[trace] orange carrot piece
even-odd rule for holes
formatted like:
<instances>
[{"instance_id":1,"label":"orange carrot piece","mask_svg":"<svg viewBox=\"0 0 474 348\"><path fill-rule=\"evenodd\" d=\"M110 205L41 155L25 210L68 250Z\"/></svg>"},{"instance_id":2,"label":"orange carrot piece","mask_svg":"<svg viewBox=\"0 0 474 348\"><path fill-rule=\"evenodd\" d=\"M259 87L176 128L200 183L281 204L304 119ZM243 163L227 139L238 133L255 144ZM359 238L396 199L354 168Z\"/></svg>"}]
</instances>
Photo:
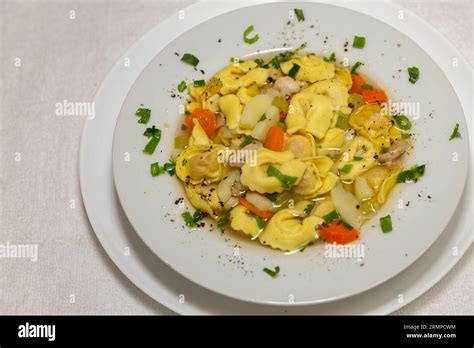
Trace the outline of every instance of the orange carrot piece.
<instances>
[{"instance_id":1,"label":"orange carrot piece","mask_svg":"<svg viewBox=\"0 0 474 348\"><path fill-rule=\"evenodd\" d=\"M365 83L365 81L361 75L353 75L355 74L351 75L352 79L352 86L349 92L352 93L362 94L362 87Z\"/></svg>"},{"instance_id":2,"label":"orange carrot piece","mask_svg":"<svg viewBox=\"0 0 474 348\"><path fill-rule=\"evenodd\" d=\"M265 143L264 146L269 149L275 151L281 151L283 150L284 140L284 132L282 128L278 126L272 126L268 131L266 137Z\"/></svg>"},{"instance_id":3,"label":"orange carrot piece","mask_svg":"<svg viewBox=\"0 0 474 348\"><path fill-rule=\"evenodd\" d=\"M352 242L358 239L358 232L354 228L348 229L344 224L339 221L334 221L326 225L321 226L320 231L321 236L328 242L330 243L343 244L347 244Z\"/></svg>"},{"instance_id":4,"label":"orange carrot piece","mask_svg":"<svg viewBox=\"0 0 474 348\"><path fill-rule=\"evenodd\" d=\"M241 205L245 207L247 209L252 213L264 219L269 219L273 216L272 212L260 210L247 200L246 199L242 197L239 201Z\"/></svg>"},{"instance_id":5,"label":"orange carrot piece","mask_svg":"<svg viewBox=\"0 0 474 348\"><path fill-rule=\"evenodd\" d=\"M380 89L367 89L362 91L362 95L364 100L366 104L380 104L386 102L388 99L386 94L384 90Z\"/></svg>"},{"instance_id":6,"label":"orange carrot piece","mask_svg":"<svg viewBox=\"0 0 474 348\"><path fill-rule=\"evenodd\" d=\"M197 108L187 117L186 121L187 129L191 134L194 126L193 119L197 119L200 124L206 133L207 135L211 135L215 130L217 126L217 118L213 112L209 110L202 108Z\"/></svg>"}]
</instances>

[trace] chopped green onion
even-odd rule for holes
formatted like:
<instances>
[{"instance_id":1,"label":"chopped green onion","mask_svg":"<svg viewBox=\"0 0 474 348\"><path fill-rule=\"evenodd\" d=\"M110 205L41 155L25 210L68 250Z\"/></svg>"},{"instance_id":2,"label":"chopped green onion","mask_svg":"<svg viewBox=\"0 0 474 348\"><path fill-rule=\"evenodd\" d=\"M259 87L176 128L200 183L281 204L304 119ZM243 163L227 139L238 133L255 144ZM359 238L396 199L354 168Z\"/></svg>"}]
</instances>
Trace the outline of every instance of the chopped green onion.
<instances>
[{"instance_id":1,"label":"chopped green onion","mask_svg":"<svg viewBox=\"0 0 474 348\"><path fill-rule=\"evenodd\" d=\"M300 252L304 252L304 251L306 247L307 246L304 246L300 248L299 251Z\"/></svg>"},{"instance_id":2,"label":"chopped green onion","mask_svg":"<svg viewBox=\"0 0 474 348\"><path fill-rule=\"evenodd\" d=\"M352 164L347 164L343 166L341 170L341 172L346 173L344 174L348 174L351 170L352 168Z\"/></svg>"},{"instance_id":3,"label":"chopped green onion","mask_svg":"<svg viewBox=\"0 0 474 348\"><path fill-rule=\"evenodd\" d=\"M461 138L461 135L459 131L459 123L456 123L456 124L450 137L449 140L450 141L456 138Z\"/></svg>"},{"instance_id":4,"label":"chopped green onion","mask_svg":"<svg viewBox=\"0 0 474 348\"><path fill-rule=\"evenodd\" d=\"M304 43L292 51L288 51L280 54L276 56L271 59L270 63L274 68L278 69L280 68L280 64L283 62L289 61L295 54L306 47L306 43Z\"/></svg>"},{"instance_id":5,"label":"chopped green onion","mask_svg":"<svg viewBox=\"0 0 474 348\"><path fill-rule=\"evenodd\" d=\"M302 9L298 9L296 8L295 7L294 12L298 21L305 21L305 18L304 13Z\"/></svg>"},{"instance_id":6,"label":"chopped green onion","mask_svg":"<svg viewBox=\"0 0 474 348\"><path fill-rule=\"evenodd\" d=\"M366 43L366 38L364 37L354 36L352 47L357 48L364 48Z\"/></svg>"},{"instance_id":7,"label":"chopped green onion","mask_svg":"<svg viewBox=\"0 0 474 348\"><path fill-rule=\"evenodd\" d=\"M254 29L254 27L255 26L251 25L244 31L243 36L243 38L244 42L248 44L252 44L259 40L259 35L257 34L251 38L248 37L248 33L249 35Z\"/></svg>"},{"instance_id":8,"label":"chopped green onion","mask_svg":"<svg viewBox=\"0 0 474 348\"><path fill-rule=\"evenodd\" d=\"M152 176L154 177L164 173L164 168L162 167L156 162L157 163L152 163L150 166L150 171Z\"/></svg>"},{"instance_id":9,"label":"chopped green onion","mask_svg":"<svg viewBox=\"0 0 474 348\"><path fill-rule=\"evenodd\" d=\"M258 58L254 60L255 62L259 67L268 69L269 68L269 64L265 64L263 59Z\"/></svg>"},{"instance_id":10,"label":"chopped green onion","mask_svg":"<svg viewBox=\"0 0 474 348\"><path fill-rule=\"evenodd\" d=\"M197 209L192 216L191 213L187 212L182 213L182 217L185 222L186 226L191 227L196 227L198 222L203 218L203 215L200 209Z\"/></svg>"},{"instance_id":11,"label":"chopped green onion","mask_svg":"<svg viewBox=\"0 0 474 348\"><path fill-rule=\"evenodd\" d=\"M413 84L415 84L418 80L420 75L420 71L418 67L411 67L407 68L409 76L409 82Z\"/></svg>"},{"instance_id":12,"label":"chopped green onion","mask_svg":"<svg viewBox=\"0 0 474 348\"><path fill-rule=\"evenodd\" d=\"M296 182L298 178L293 176L288 176L284 174L275 167L273 165L269 165L267 169L267 175L270 176L275 177L281 182L283 187L286 188L290 188L290 186L294 185Z\"/></svg>"},{"instance_id":13,"label":"chopped green onion","mask_svg":"<svg viewBox=\"0 0 474 348\"><path fill-rule=\"evenodd\" d=\"M278 266L276 266L274 270L272 270L268 268L263 268L263 271L266 273L270 276L274 278L278 275L280 271L280 267Z\"/></svg>"},{"instance_id":14,"label":"chopped green onion","mask_svg":"<svg viewBox=\"0 0 474 348\"><path fill-rule=\"evenodd\" d=\"M264 229L266 225L266 221L261 218L262 217L256 216L255 217L259 230L263 230Z\"/></svg>"},{"instance_id":15,"label":"chopped green onion","mask_svg":"<svg viewBox=\"0 0 474 348\"><path fill-rule=\"evenodd\" d=\"M245 62L239 58L235 57L231 57L230 60L231 63L235 64L239 64Z\"/></svg>"},{"instance_id":16,"label":"chopped green onion","mask_svg":"<svg viewBox=\"0 0 474 348\"><path fill-rule=\"evenodd\" d=\"M407 139L411 138L411 134L409 133L402 133L401 135L401 139Z\"/></svg>"},{"instance_id":17,"label":"chopped green onion","mask_svg":"<svg viewBox=\"0 0 474 348\"><path fill-rule=\"evenodd\" d=\"M424 175L425 169L425 165L415 165L408 170L400 172L397 177L397 183L404 183L417 182L420 177Z\"/></svg>"},{"instance_id":18,"label":"chopped green onion","mask_svg":"<svg viewBox=\"0 0 474 348\"><path fill-rule=\"evenodd\" d=\"M194 87L204 87L205 85L205 81L203 80L195 80L193 83Z\"/></svg>"},{"instance_id":19,"label":"chopped green onion","mask_svg":"<svg viewBox=\"0 0 474 348\"><path fill-rule=\"evenodd\" d=\"M244 140L240 145L240 148L242 148L250 144L253 144L257 143L258 140L250 135L245 135Z\"/></svg>"},{"instance_id":20,"label":"chopped green onion","mask_svg":"<svg viewBox=\"0 0 474 348\"><path fill-rule=\"evenodd\" d=\"M337 122L336 123L336 127L341 129L346 130L348 127L348 116L340 112L338 116Z\"/></svg>"},{"instance_id":21,"label":"chopped green onion","mask_svg":"<svg viewBox=\"0 0 474 348\"><path fill-rule=\"evenodd\" d=\"M355 161L359 161L363 160L363 157L358 156L354 156L353 159Z\"/></svg>"},{"instance_id":22,"label":"chopped green onion","mask_svg":"<svg viewBox=\"0 0 474 348\"><path fill-rule=\"evenodd\" d=\"M329 62L335 62L336 60L336 55L334 51L328 58L324 57L324 59L323 57L324 61Z\"/></svg>"},{"instance_id":23,"label":"chopped green onion","mask_svg":"<svg viewBox=\"0 0 474 348\"><path fill-rule=\"evenodd\" d=\"M361 87L362 90L369 90L373 89L373 86L369 84L364 83Z\"/></svg>"},{"instance_id":24,"label":"chopped green onion","mask_svg":"<svg viewBox=\"0 0 474 348\"><path fill-rule=\"evenodd\" d=\"M175 163L174 163L168 162L170 163L165 163L163 167L164 171L168 173L171 176L175 175L176 170L175 166L176 167Z\"/></svg>"},{"instance_id":25,"label":"chopped green onion","mask_svg":"<svg viewBox=\"0 0 474 348\"><path fill-rule=\"evenodd\" d=\"M351 74L356 74L357 76L357 73L358 75L357 70L363 65L365 64L359 61L357 61L354 65L351 70Z\"/></svg>"},{"instance_id":26,"label":"chopped green onion","mask_svg":"<svg viewBox=\"0 0 474 348\"><path fill-rule=\"evenodd\" d=\"M275 203L277 201L279 193L277 192L272 192L274 193L270 193L265 196L271 201Z\"/></svg>"},{"instance_id":27,"label":"chopped green onion","mask_svg":"<svg viewBox=\"0 0 474 348\"><path fill-rule=\"evenodd\" d=\"M261 117L258 122L259 122L263 121L267 119L265 112Z\"/></svg>"},{"instance_id":28,"label":"chopped green onion","mask_svg":"<svg viewBox=\"0 0 474 348\"><path fill-rule=\"evenodd\" d=\"M143 134L144 136L149 137L153 136L159 138L161 138L161 130L156 128L154 125L150 128L146 128L145 132Z\"/></svg>"},{"instance_id":29,"label":"chopped green onion","mask_svg":"<svg viewBox=\"0 0 474 348\"><path fill-rule=\"evenodd\" d=\"M184 92L182 91L186 90L187 86L186 82L183 79L183 82L182 80L178 86L178 91L180 92Z\"/></svg>"},{"instance_id":30,"label":"chopped green onion","mask_svg":"<svg viewBox=\"0 0 474 348\"><path fill-rule=\"evenodd\" d=\"M183 123L181 126L181 130L183 131L187 130L187 125Z\"/></svg>"},{"instance_id":31,"label":"chopped green onion","mask_svg":"<svg viewBox=\"0 0 474 348\"><path fill-rule=\"evenodd\" d=\"M313 203L310 203L305 207L303 211L306 215L310 215L312 211L315 206L315 202L311 202Z\"/></svg>"},{"instance_id":32,"label":"chopped green onion","mask_svg":"<svg viewBox=\"0 0 474 348\"><path fill-rule=\"evenodd\" d=\"M384 233L391 232L393 229L392 224L392 220L390 215L386 215L388 216L382 217L380 219L380 224L381 228Z\"/></svg>"},{"instance_id":33,"label":"chopped green onion","mask_svg":"<svg viewBox=\"0 0 474 348\"><path fill-rule=\"evenodd\" d=\"M225 214L227 215L220 217L217 221L217 227L221 229L223 229L227 226L229 225L229 214Z\"/></svg>"},{"instance_id":34,"label":"chopped green onion","mask_svg":"<svg viewBox=\"0 0 474 348\"><path fill-rule=\"evenodd\" d=\"M197 57L190 53L185 53L181 59L182 62L189 64L193 66L197 66L199 62L199 60Z\"/></svg>"},{"instance_id":35,"label":"chopped green onion","mask_svg":"<svg viewBox=\"0 0 474 348\"><path fill-rule=\"evenodd\" d=\"M407 116L402 115L400 115L395 117L395 122L397 125L399 129L404 130L406 131L411 129L412 127L412 125L410 121Z\"/></svg>"},{"instance_id":36,"label":"chopped green onion","mask_svg":"<svg viewBox=\"0 0 474 348\"><path fill-rule=\"evenodd\" d=\"M340 218L339 215L336 210L334 210L323 217L326 223L329 223Z\"/></svg>"},{"instance_id":37,"label":"chopped green onion","mask_svg":"<svg viewBox=\"0 0 474 348\"><path fill-rule=\"evenodd\" d=\"M297 64L293 64L292 68L289 70L288 75L289 76L293 78L296 78L296 76L299 70L300 70L300 66Z\"/></svg>"},{"instance_id":38,"label":"chopped green onion","mask_svg":"<svg viewBox=\"0 0 474 348\"><path fill-rule=\"evenodd\" d=\"M144 108L140 108L136 111L135 115L139 117L140 117L138 123L145 124L147 124L150 118L151 114L151 110L149 109Z\"/></svg>"},{"instance_id":39,"label":"chopped green onion","mask_svg":"<svg viewBox=\"0 0 474 348\"><path fill-rule=\"evenodd\" d=\"M156 148L160 141L161 137L152 136L148 143L146 145L143 151L144 153L149 154L153 154Z\"/></svg>"}]
</instances>

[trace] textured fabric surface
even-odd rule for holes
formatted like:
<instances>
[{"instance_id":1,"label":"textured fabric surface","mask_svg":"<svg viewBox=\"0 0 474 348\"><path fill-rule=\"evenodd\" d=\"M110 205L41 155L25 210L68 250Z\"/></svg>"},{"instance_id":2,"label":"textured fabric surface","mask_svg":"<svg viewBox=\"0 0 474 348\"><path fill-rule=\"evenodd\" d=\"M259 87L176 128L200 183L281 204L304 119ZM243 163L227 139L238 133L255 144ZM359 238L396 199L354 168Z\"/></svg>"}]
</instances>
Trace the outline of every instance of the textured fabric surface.
<instances>
[{"instance_id":1,"label":"textured fabric surface","mask_svg":"<svg viewBox=\"0 0 474 348\"><path fill-rule=\"evenodd\" d=\"M83 208L78 180L78 150L84 117L60 117L55 114L56 103L64 101L91 101L99 85L113 65L131 44L159 22L193 1L127 1L123 0L111 1L0 1L0 35L1 83L0 212L1 216L0 243L38 244L39 252L37 263L25 258L0 258L0 314L167 314L171 312L151 299L134 286L115 266L97 241ZM472 314L474 301L474 256L472 247L451 272L427 293L397 312L401 314ZM410 1L402 3L440 30L473 65L472 1L443 1Z\"/></svg>"}]
</instances>

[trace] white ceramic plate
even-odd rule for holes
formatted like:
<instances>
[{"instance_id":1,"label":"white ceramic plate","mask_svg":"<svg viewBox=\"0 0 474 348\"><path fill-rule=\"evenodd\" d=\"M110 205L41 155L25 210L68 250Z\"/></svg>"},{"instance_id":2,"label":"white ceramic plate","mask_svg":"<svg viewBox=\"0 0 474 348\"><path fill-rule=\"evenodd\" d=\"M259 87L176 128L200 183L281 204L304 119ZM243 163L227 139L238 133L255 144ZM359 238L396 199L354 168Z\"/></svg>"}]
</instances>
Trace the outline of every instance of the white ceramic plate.
<instances>
[{"instance_id":1,"label":"white ceramic plate","mask_svg":"<svg viewBox=\"0 0 474 348\"><path fill-rule=\"evenodd\" d=\"M178 275L153 255L137 236L123 214L114 192L110 157L113 128L118 113L130 86L143 68L168 41L188 28L212 16L243 5L233 2L220 2L211 7L206 4L197 4L186 9L186 25L178 26L178 16L173 17L162 23L146 35L123 56L133 59L134 65L124 70L122 59L117 63L100 87L95 99L97 114L96 120L86 122L81 143L80 166L81 189L85 206L92 226L104 248L121 271L141 289L156 300L179 313L186 314L265 314L298 314L387 314L405 305L427 290L446 274L466 251L471 242L472 220L468 217L472 212L471 186L469 181L462 204L445 231L432 247L416 263L394 278L362 294L331 303L293 308L275 307L244 303L226 298L207 291ZM432 57L444 68L460 97L466 113L472 106L469 78L473 74L466 62L444 38L409 12L405 11L404 25L401 29L422 43ZM402 9L378 2L368 10L374 16L394 25L399 21L390 13L397 13ZM460 63L457 69L450 69L452 57L457 57ZM343 5L358 9L367 9L363 4L352 3ZM124 255L124 247L130 248L130 254ZM186 301L179 301L184 294ZM399 301L401 293L404 301Z\"/></svg>"},{"instance_id":2,"label":"white ceramic plate","mask_svg":"<svg viewBox=\"0 0 474 348\"><path fill-rule=\"evenodd\" d=\"M134 228L149 248L174 270L203 287L237 299L268 304L299 305L324 302L342 298L362 292L384 282L402 271L423 254L442 232L456 208L462 193L467 175L469 146L467 134L462 140L447 142L456 121L467 130L462 108L454 91L443 73L433 61L418 45L395 29L366 15L338 7L312 3L273 3L237 10L214 18L189 30L160 51L143 71L130 89L121 109L114 136L113 163L116 188L124 210ZM177 128L181 124L178 112L181 99L170 97L180 80L208 79L228 62L230 56L244 57L253 53L282 48L286 44L295 47L303 42L308 42L307 51L325 54L335 51L337 56L366 62L362 72L368 72L373 81L384 88L399 101L420 103L421 118L413 123L417 148L407 160L408 164L427 163L426 175L415 185L399 185L382 211L363 227L361 242L366 246L363 266L355 259L325 258L323 244L307 248L306 252L287 255L241 238L212 233L204 229L190 232L184 227L180 216L182 212L173 202L184 194L176 179L165 176L153 179L149 173L150 162L167 162ZM150 157L143 155L142 150L147 140L142 134L145 127L137 123L134 112L141 104L153 109L151 123L164 130L158 153ZM206 70L204 75L179 61L174 52L192 52L202 60L198 68ZM364 50L351 49L346 53L342 52L344 41L351 41L354 34L367 37L367 44ZM252 23L261 38L255 45L245 45L241 39L243 30ZM306 18L305 23L286 24L288 11L295 7L303 8ZM377 218L387 214L393 215L394 231L389 234L381 233ZM420 67L422 76L416 85L408 84L406 68L413 65ZM278 265L282 271L276 280L262 272L263 267L273 268ZM457 153L459 160L453 162L453 153ZM234 255L235 246L239 247L239 256Z\"/></svg>"}]
</instances>

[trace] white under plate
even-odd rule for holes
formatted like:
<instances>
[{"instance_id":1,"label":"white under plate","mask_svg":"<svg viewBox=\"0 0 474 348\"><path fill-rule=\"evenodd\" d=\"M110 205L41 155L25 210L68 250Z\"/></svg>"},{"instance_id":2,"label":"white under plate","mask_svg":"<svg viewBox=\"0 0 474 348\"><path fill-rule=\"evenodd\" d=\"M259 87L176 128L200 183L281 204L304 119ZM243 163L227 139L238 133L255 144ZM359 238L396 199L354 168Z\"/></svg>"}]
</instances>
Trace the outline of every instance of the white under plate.
<instances>
[{"instance_id":1,"label":"white under plate","mask_svg":"<svg viewBox=\"0 0 474 348\"><path fill-rule=\"evenodd\" d=\"M119 63L112 71L99 90L96 100L97 118L92 122L88 121L85 128L81 148L81 186L87 211L92 224L102 244L119 268L138 286L158 301L180 313L386 313L398 308L427 289L450 269L467 248L470 242L470 232L467 219L460 218L470 209L470 199L463 202L455 217L441 237L419 261L401 274L387 282L365 293L332 303L294 308L283 308L252 304L235 301L208 291L188 281L171 270L152 254L142 243L124 217L115 196L113 187L110 156L113 125L130 86L138 75L154 55L149 50L149 43L153 41L153 33L166 32L166 26L173 26L173 18L160 25L147 35L125 55L134 59L135 65L127 71ZM189 27L211 15L205 5L199 4L185 10ZM467 74L472 74L462 60L458 69L465 71L448 72L454 86L459 94ZM417 24L417 20L407 14L406 25L412 24L426 30L418 30L418 35L424 34L426 38L433 34L431 30ZM212 16L232 7L222 6L222 8L214 7ZM388 9L380 4L371 10L373 14ZM131 256L124 256L123 251L125 247L131 247ZM179 294L184 294L186 299L184 304L179 303ZM457 256L452 256L451 249L455 245L458 250ZM404 294L404 302L400 304L398 294ZM456 55L448 45L445 51L451 50L450 56ZM460 95L462 102L468 101L465 95ZM465 110L468 105L463 105ZM440 45L446 42L440 41Z\"/></svg>"},{"instance_id":2,"label":"white under plate","mask_svg":"<svg viewBox=\"0 0 474 348\"><path fill-rule=\"evenodd\" d=\"M242 8L213 18L190 29L160 50L161 31L155 38L157 44L147 48L156 55L132 85L124 102L116 125L113 146L113 167L116 189L123 208L131 224L148 247L164 262L180 274L206 288L230 297L251 302L281 305L301 305L332 301L363 292L388 280L416 261L442 233L455 210L461 197L468 172L469 144L468 135L454 141L448 141L455 124L459 122L461 131L467 129L462 107L455 92L443 72L425 51L413 41L394 28L370 16L341 7L317 3L290 3L270 3ZM150 163L166 163L173 149L173 140L182 124L179 108L185 101L175 89L180 80L207 80L228 64L230 56L243 57L288 46L297 47L307 42L305 51L325 55L335 52L339 62L347 58L352 66L357 61L365 62L359 72L371 77L373 83L384 88L389 96L418 110L412 121L415 147L406 158L407 165L426 164L425 176L416 184L397 185L382 210L364 225L360 231L361 239L356 243L365 250L363 259L326 256L325 244L321 242L308 247L301 253L282 253L235 234L221 234L218 229L206 227L193 231L185 227L181 215L184 210L174 203L184 195L181 183L175 177L150 175ZM134 112L142 105L151 109L152 115L148 126L155 125L164 131L157 152L151 157L142 153L148 139L143 136L144 126L138 123ZM260 38L253 46L242 42L242 31L252 23ZM197 70L181 62L176 53L191 52L201 59ZM355 34L368 38L364 49L350 48L344 53L344 42L350 42ZM380 230L379 218L388 214L392 216L394 231L385 234ZM422 78L414 85L408 82L407 68L414 65L420 68ZM288 20L288 13L295 7L304 10L306 21ZM277 266L282 270L275 280L262 271L265 267L273 269Z\"/></svg>"}]
</instances>

